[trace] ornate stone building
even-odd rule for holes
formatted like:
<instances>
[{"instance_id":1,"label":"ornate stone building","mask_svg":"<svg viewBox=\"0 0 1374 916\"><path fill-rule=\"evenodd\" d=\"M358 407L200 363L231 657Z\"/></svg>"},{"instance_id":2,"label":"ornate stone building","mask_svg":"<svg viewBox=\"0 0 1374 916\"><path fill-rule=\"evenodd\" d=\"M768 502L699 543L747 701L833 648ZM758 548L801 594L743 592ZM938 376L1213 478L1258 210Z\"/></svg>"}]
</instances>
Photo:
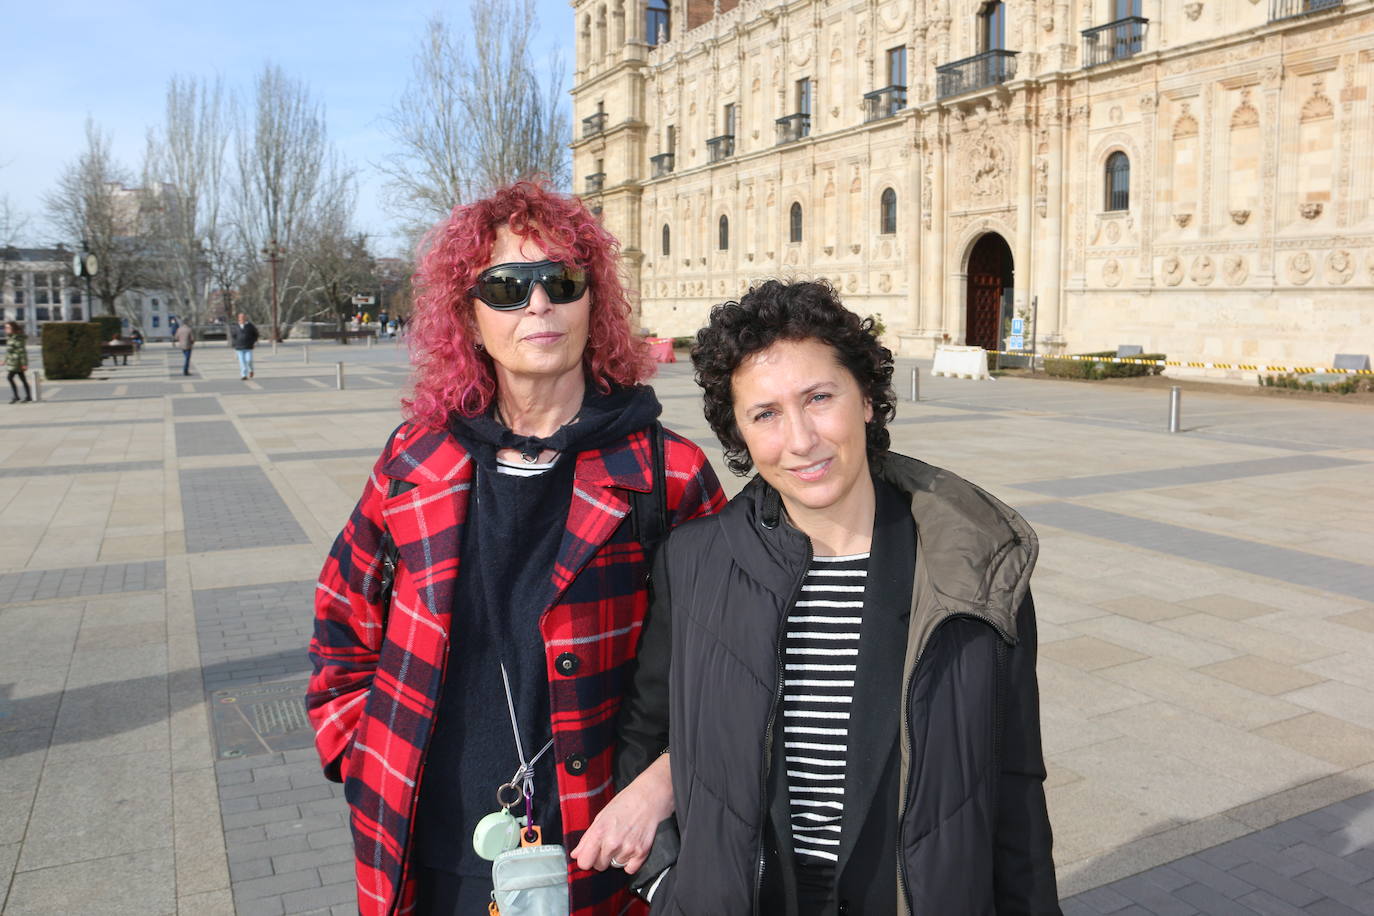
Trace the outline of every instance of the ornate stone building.
<instances>
[{"instance_id":1,"label":"ornate stone building","mask_svg":"<svg viewBox=\"0 0 1374 916\"><path fill-rule=\"evenodd\" d=\"M941 341L994 346L1012 315L1033 317L1040 349L1083 351L1133 344L1180 359L1324 366L1336 352L1374 353L1374 0L775 0L574 0L577 31L575 177L577 187L624 243L632 283L642 292L641 325L660 335L689 335L712 306L768 276L827 277L856 312L880 314L901 353L925 356Z\"/></svg>"}]
</instances>

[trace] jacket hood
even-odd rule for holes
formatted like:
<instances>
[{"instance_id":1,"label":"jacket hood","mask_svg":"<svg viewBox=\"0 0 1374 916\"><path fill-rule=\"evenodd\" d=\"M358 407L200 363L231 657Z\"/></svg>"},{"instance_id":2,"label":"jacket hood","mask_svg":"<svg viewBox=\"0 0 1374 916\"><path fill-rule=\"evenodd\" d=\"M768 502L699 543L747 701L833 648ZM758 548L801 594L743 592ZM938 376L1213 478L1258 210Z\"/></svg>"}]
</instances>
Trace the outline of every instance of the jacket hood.
<instances>
[{"instance_id":1,"label":"jacket hood","mask_svg":"<svg viewBox=\"0 0 1374 916\"><path fill-rule=\"evenodd\" d=\"M918 537L916 586L913 590L912 647L917 653L940 620L953 615L971 615L989 622L1009 644L1016 641L1016 612L1027 592L1038 552L1038 539L1033 529L1016 511L981 488L948 471L890 451L874 462L873 473L909 497ZM778 492L757 474L720 515L721 529L744 570L762 584L787 595L798 576L799 551L805 551L808 539L785 519ZM757 539L752 545L742 539L746 529Z\"/></svg>"}]
</instances>

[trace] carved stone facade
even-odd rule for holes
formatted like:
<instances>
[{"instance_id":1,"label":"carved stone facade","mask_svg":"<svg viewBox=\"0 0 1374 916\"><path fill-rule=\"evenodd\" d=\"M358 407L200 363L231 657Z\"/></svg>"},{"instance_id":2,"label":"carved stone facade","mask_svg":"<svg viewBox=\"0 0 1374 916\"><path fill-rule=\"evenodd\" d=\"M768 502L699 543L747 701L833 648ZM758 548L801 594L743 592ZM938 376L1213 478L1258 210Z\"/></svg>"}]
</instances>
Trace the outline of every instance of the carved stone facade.
<instances>
[{"instance_id":1,"label":"carved stone facade","mask_svg":"<svg viewBox=\"0 0 1374 916\"><path fill-rule=\"evenodd\" d=\"M981 0L746 0L738 4L671 0L671 25L646 42L646 7L623 0L577 0L575 186L623 242L630 283L641 292L641 326L666 337L692 334L715 304L768 277L826 277L855 312L880 315L902 354L927 356L939 342L971 338L969 255L984 234L997 232L1012 252L1013 281L1005 296L1007 311L1034 317L1040 348L1075 352L1135 344L1182 359L1297 365L1327 364L1335 352L1374 352L1374 0L1305 4L1291 0L1142 0L1141 16L1101 31L1118 5L1107 0L1038 0L1005 6L1005 54L979 55ZM1129 163L1128 194L1112 194L1106 166L1117 153ZM904 60L905 92L889 92L894 54ZM895 226L884 218L884 197L895 200ZM1309 8L1306 14L1277 19L1278 10Z\"/></svg>"}]
</instances>

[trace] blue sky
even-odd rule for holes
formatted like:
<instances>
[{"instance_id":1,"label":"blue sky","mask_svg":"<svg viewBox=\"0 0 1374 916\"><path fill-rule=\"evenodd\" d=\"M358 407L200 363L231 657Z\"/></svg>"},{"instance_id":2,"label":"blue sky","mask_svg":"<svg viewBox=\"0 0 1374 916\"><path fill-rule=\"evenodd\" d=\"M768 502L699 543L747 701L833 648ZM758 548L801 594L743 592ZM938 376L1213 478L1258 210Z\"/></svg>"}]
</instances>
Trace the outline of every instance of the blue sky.
<instances>
[{"instance_id":1,"label":"blue sky","mask_svg":"<svg viewBox=\"0 0 1374 916\"><path fill-rule=\"evenodd\" d=\"M380 179L371 166L389 151L378 120L404 89L422 26L433 13L441 12L456 25L467 24L467 2L437 3L432 0L332 0L233 0L227 3L168 2L164 0L104 3L49 0L6 5L6 48L0 74L0 192L31 218L26 242L55 242L42 215L41 198L64 166L81 152L84 119L89 115L112 136L117 157L134 169L141 160L147 129L161 121L167 79L174 74L222 77L226 85L245 91L264 62L273 61L307 84L326 109L331 136L346 156L360 169L361 189L357 222L386 246L393 243L392 222L381 205ZM538 60L560 47L569 71L573 61L573 17L567 0L535 0L540 24L533 50Z\"/></svg>"}]
</instances>

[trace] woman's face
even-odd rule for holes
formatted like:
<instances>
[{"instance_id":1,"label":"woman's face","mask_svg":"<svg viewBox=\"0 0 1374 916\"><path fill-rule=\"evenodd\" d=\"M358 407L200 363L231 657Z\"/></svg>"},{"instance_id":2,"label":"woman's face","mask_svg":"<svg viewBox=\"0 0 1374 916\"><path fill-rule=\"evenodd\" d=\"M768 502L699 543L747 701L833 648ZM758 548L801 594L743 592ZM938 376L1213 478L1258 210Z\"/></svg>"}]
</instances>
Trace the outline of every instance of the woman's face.
<instances>
[{"instance_id":1,"label":"woman's face","mask_svg":"<svg viewBox=\"0 0 1374 916\"><path fill-rule=\"evenodd\" d=\"M840 364L833 348L820 340L810 339L798 341L779 341L745 359L732 376L733 404L736 423L756 469L780 494L794 516L802 508L814 513L842 509L869 475L865 424L873 418L872 406L849 371Z\"/></svg>"},{"instance_id":2,"label":"woman's face","mask_svg":"<svg viewBox=\"0 0 1374 916\"><path fill-rule=\"evenodd\" d=\"M499 311L476 299L472 300L478 341L496 364L498 377L553 381L582 371L582 360L588 337L591 296L590 288L575 302L552 305L542 285L535 284L531 290L529 301L523 309ZM523 239L503 225L498 231L487 267L508 263L535 263L550 259L544 247L534 239Z\"/></svg>"}]
</instances>

